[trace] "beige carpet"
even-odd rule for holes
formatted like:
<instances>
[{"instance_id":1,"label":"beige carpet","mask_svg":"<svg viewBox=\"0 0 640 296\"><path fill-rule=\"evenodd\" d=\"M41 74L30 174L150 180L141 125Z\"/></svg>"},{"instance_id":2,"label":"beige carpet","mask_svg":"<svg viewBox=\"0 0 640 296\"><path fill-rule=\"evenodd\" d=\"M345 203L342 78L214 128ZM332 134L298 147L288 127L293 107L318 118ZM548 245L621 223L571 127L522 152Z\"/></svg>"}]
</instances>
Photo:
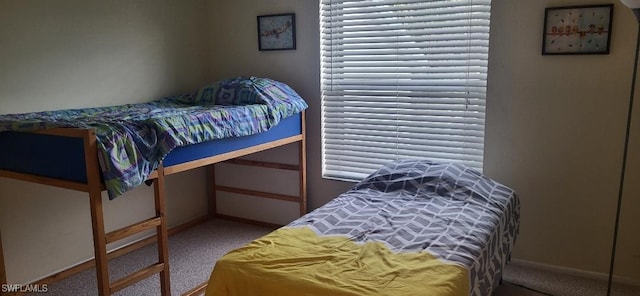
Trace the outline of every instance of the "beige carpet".
<instances>
[{"instance_id":1,"label":"beige carpet","mask_svg":"<svg viewBox=\"0 0 640 296\"><path fill-rule=\"evenodd\" d=\"M521 287L517 286L514 284L504 281L503 281L502 285L496 290L493 296L534 296L547 295L549 294L540 293Z\"/></svg>"}]
</instances>

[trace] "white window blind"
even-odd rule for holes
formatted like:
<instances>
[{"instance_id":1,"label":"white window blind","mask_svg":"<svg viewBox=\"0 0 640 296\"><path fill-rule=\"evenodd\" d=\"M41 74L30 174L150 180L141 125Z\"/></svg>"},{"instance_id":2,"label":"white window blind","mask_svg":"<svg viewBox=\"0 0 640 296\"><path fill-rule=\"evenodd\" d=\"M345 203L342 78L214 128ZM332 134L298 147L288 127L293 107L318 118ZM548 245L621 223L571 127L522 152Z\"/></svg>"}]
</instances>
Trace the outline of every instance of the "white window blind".
<instances>
[{"instance_id":1,"label":"white window blind","mask_svg":"<svg viewBox=\"0 0 640 296\"><path fill-rule=\"evenodd\" d=\"M358 1L320 0L321 40L321 62L323 177L358 181L389 161L397 159L416 158L463 163L481 170L483 155L486 87L489 35L490 0L362 0Z\"/></svg>"}]
</instances>

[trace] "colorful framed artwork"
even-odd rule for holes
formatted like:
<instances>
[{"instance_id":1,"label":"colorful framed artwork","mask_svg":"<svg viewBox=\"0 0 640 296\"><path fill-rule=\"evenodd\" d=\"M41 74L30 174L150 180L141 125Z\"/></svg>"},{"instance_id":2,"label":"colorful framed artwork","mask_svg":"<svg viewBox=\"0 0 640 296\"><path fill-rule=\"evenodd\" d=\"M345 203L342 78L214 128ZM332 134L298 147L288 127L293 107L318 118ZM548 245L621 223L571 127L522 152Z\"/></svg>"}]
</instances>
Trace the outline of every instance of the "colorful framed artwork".
<instances>
[{"instance_id":1,"label":"colorful framed artwork","mask_svg":"<svg viewBox=\"0 0 640 296\"><path fill-rule=\"evenodd\" d=\"M260 51L273 50L289 50L296 49L295 20L295 14L291 13L285 14L263 15L257 17L258 41Z\"/></svg>"},{"instance_id":2,"label":"colorful framed artwork","mask_svg":"<svg viewBox=\"0 0 640 296\"><path fill-rule=\"evenodd\" d=\"M608 54L610 45L610 35L612 31L613 4L604 4L600 5L572 6L545 8L542 55L548 55L596 54Z\"/></svg>"}]
</instances>

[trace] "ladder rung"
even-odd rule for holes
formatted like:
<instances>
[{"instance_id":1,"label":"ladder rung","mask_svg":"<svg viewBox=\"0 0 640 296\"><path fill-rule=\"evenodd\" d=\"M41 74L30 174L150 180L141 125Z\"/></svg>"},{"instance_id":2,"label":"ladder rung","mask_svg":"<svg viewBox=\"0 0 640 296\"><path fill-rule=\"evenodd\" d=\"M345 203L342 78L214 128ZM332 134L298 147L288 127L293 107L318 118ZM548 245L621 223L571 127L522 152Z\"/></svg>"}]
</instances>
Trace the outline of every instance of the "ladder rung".
<instances>
[{"instance_id":1,"label":"ladder rung","mask_svg":"<svg viewBox=\"0 0 640 296\"><path fill-rule=\"evenodd\" d=\"M107 244L114 242L137 233L159 226L161 223L161 217L155 217L120 229L107 233L105 237Z\"/></svg>"},{"instance_id":2,"label":"ladder rung","mask_svg":"<svg viewBox=\"0 0 640 296\"><path fill-rule=\"evenodd\" d=\"M192 296L203 295L208 285L208 282L204 282L202 283L182 294L180 295L183 296Z\"/></svg>"},{"instance_id":3,"label":"ladder rung","mask_svg":"<svg viewBox=\"0 0 640 296\"><path fill-rule=\"evenodd\" d=\"M110 284L110 293L112 294L129 286L151 276L164 270L165 263L156 263L129 275L122 278Z\"/></svg>"}]
</instances>

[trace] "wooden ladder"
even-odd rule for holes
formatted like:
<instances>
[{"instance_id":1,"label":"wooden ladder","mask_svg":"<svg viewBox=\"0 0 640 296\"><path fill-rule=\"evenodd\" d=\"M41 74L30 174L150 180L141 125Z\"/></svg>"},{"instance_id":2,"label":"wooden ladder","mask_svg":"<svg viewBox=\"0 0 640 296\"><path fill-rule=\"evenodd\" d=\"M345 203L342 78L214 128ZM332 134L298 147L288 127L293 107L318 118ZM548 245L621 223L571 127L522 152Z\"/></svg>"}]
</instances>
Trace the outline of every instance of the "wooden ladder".
<instances>
[{"instance_id":1,"label":"wooden ladder","mask_svg":"<svg viewBox=\"0 0 640 296\"><path fill-rule=\"evenodd\" d=\"M85 156L86 160L91 213L98 292L99 296L107 296L158 273L160 273L161 295L166 296L171 295L170 284L168 249L168 231L165 206L165 177L163 165L160 164L153 179L154 185L155 216L151 218L105 234L102 198L102 187L97 158L97 153L94 143L85 143ZM158 262L110 283L108 262L107 245L133 235L154 228L156 229L156 234L158 253ZM84 137L85 141L95 141L95 136L91 137Z\"/></svg>"}]
</instances>

